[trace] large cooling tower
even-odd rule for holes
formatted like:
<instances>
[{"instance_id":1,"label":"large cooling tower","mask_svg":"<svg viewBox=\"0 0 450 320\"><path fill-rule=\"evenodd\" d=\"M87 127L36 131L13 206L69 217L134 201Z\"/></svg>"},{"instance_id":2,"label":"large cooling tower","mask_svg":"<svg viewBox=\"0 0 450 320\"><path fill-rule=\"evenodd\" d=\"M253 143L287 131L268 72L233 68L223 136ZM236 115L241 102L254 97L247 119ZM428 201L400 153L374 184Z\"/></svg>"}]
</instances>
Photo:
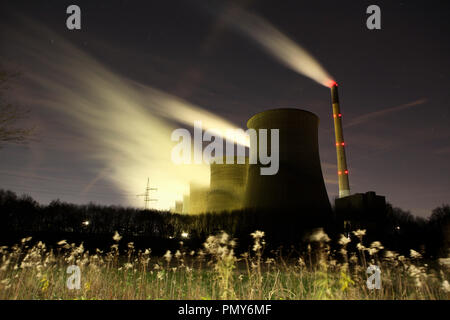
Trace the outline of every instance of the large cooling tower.
<instances>
[{"instance_id":1,"label":"large cooling tower","mask_svg":"<svg viewBox=\"0 0 450 320\"><path fill-rule=\"evenodd\" d=\"M265 166L260 164L249 164L247 188L245 199L245 208L281 209L298 210L305 213L323 212L328 213L331 209L323 178L320 161L318 143L318 130L319 118L313 113L298 109L284 108L265 111L254 115L247 123L248 128L259 129L279 129L279 172L275 175L261 175L260 168ZM269 145L267 149L271 151L269 138ZM251 144L251 148L256 147Z\"/></svg>"},{"instance_id":2,"label":"large cooling tower","mask_svg":"<svg viewBox=\"0 0 450 320\"><path fill-rule=\"evenodd\" d=\"M244 163L242 164L237 163L237 157L234 157L233 164L225 164L226 158L225 156L222 164L216 163L211 163L210 168L210 189L208 197L208 201L207 212L218 212L242 209L247 178L247 166L248 158L242 159Z\"/></svg>"}]
</instances>

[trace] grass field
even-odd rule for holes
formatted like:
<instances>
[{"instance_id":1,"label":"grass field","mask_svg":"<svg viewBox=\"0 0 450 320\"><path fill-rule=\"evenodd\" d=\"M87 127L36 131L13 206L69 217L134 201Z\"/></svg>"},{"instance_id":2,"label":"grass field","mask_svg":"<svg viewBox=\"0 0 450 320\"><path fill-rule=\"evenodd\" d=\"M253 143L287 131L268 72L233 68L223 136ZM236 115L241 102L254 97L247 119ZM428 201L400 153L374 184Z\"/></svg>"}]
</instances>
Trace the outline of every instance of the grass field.
<instances>
[{"instance_id":1,"label":"grass field","mask_svg":"<svg viewBox=\"0 0 450 320\"><path fill-rule=\"evenodd\" d=\"M109 252L86 252L82 245L76 246L63 240L58 243L58 249L49 249L41 242L29 247L29 238L12 247L0 247L0 299L238 299L446 299L450 299L449 273L450 258L440 259L430 266L424 261L419 253L412 249L408 258L384 249L381 243L373 242L366 248L363 244L364 230L355 231L351 240L358 242L356 252L346 252L350 239L343 236L339 239L340 249L331 254L329 245L330 239L323 231L318 230L310 238L311 244L303 256L289 259L280 255L264 256L264 232L258 231L252 233L254 244L251 251L238 256L234 254L235 241L224 233L209 237L201 250L195 251L184 250L182 242L176 252L168 252L162 257L152 257L150 249L136 251L131 243L120 243L120 235L116 234ZM368 265L377 265L381 272L381 289L369 289L366 283L369 276L366 272ZM79 266L80 273L79 289L68 289L67 282L76 285L67 269L71 265ZM127 248L126 253L119 256L119 245Z\"/></svg>"}]
</instances>

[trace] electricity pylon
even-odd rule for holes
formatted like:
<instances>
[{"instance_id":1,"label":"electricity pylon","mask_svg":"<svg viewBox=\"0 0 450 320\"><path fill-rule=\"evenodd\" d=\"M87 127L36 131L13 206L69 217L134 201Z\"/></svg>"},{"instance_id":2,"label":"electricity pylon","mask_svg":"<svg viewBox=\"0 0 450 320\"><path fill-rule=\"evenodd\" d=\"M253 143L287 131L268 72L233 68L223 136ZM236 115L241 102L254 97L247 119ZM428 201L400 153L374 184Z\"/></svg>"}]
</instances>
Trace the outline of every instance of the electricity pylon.
<instances>
[{"instance_id":1,"label":"electricity pylon","mask_svg":"<svg viewBox=\"0 0 450 320\"><path fill-rule=\"evenodd\" d=\"M159 189L155 188L151 188L149 183L149 179L148 177L147 183L146 190L145 188L145 193L137 195L138 196L143 196L144 198L144 208L145 210L149 209L149 205L150 201L156 201L159 199L154 199L150 198L150 191L155 191Z\"/></svg>"}]
</instances>

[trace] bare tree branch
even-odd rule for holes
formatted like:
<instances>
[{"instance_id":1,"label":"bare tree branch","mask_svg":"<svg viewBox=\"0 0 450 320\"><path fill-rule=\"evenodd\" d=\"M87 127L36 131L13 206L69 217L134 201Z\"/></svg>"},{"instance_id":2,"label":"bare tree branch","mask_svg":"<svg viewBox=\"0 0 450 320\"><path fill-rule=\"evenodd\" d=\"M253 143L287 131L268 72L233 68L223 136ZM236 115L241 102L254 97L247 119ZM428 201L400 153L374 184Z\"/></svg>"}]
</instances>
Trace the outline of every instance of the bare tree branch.
<instances>
[{"instance_id":1,"label":"bare tree branch","mask_svg":"<svg viewBox=\"0 0 450 320\"><path fill-rule=\"evenodd\" d=\"M23 144L28 142L34 131L33 127L25 129L17 127L16 125L19 120L27 118L30 110L25 110L4 101L4 94L9 88L9 81L19 75L17 74L8 73L5 71L0 70L0 149L3 143L14 143Z\"/></svg>"}]
</instances>

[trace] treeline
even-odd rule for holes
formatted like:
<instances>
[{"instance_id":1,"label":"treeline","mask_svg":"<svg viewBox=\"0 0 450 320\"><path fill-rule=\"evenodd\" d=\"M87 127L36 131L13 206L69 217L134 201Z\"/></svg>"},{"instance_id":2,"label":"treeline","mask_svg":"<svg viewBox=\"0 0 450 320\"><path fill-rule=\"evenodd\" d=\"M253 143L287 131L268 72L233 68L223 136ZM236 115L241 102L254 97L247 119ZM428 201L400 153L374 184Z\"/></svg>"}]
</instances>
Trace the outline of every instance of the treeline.
<instances>
[{"instance_id":1,"label":"treeline","mask_svg":"<svg viewBox=\"0 0 450 320\"><path fill-rule=\"evenodd\" d=\"M107 249L112 243L112 236L117 230L122 237L123 242L133 242L137 248L151 248L156 253L162 253L166 250L178 247L180 241L191 248L199 248L208 236L223 230L240 240L238 250L247 250L252 243L250 233L256 230L264 230L269 250L282 246L286 249L305 250L308 234L315 228L322 226L332 239L338 239L339 235L348 231L341 220L332 213L311 212L307 210L291 212L257 211L247 210L190 216L158 211L112 206L105 206L93 204L81 205L70 204L56 200L47 205L41 205L29 196L17 196L14 192L0 190L0 245L10 245L25 237L32 236L35 241L39 240L51 245L63 239L75 243L83 242L88 249ZM409 213L389 205L386 209L370 217L363 217L359 222L358 227L367 229L367 241L381 241L385 247L406 253L410 249L418 250L431 257L444 256L448 254L450 231L450 207L446 205L436 208L428 219L415 217Z\"/></svg>"}]
</instances>

